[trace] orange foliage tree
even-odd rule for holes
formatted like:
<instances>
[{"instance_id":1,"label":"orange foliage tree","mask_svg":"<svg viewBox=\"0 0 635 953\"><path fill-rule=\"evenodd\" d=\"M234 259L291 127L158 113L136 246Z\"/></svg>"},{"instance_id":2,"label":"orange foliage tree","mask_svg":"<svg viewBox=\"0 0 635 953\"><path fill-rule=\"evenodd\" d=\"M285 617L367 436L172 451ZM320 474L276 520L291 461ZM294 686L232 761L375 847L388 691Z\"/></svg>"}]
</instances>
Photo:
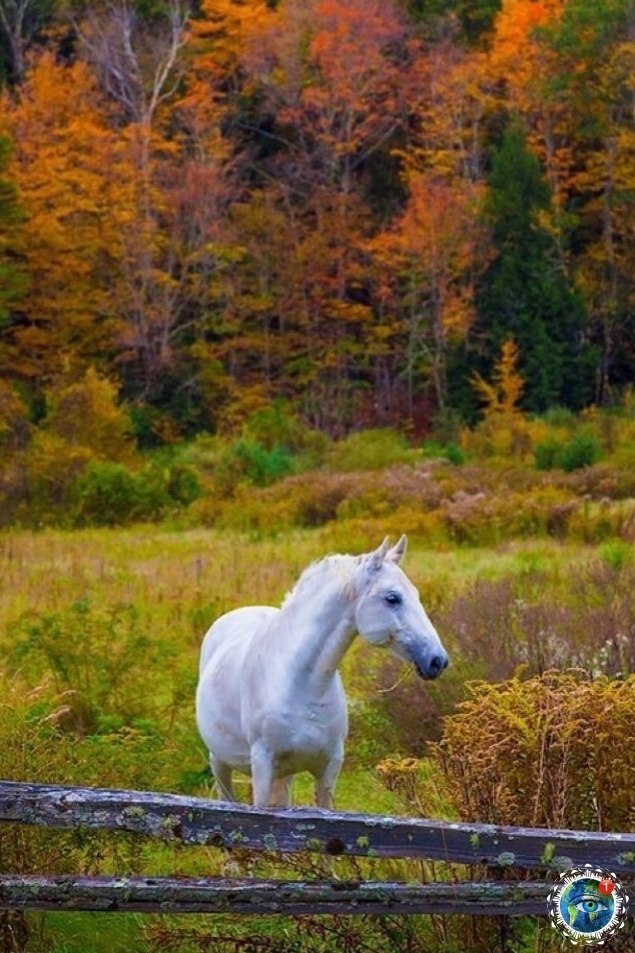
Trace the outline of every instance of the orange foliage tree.
<instances>
[{"instance_id":1,"label":"orange foliage tree","mask_svg":"<svg viewBox=\"0 0 635 953\"><path fill-rule=\"evenodd\" d=\"M105 109L95 82L85 64L79 62L70 67L59 66L48 53L39 59L26 80L18 100L11 100L5 92L2 103L4 130L12 137L15 148L9 171L18 185L25 214L23 258L30 277L29 293L21 304L22 320L7 332L7 359L11 358L11 373L34 383L47 383L58 373L62 354L81 362L106 360L111 353L118 325L104 277L117 253L110 208L117 201L116 188L107 188L104 173L113 160L117 138L107 125Z\"/></svg>"},{"instance_id":2,"label":"orange foliage tree","mask_svg":"<svg viewBox=\"0 0 635 953\"><path fill-rule=\"evenodd\" d=\"M285 278L268 287L266 307L262 311L263 297L247 323L255 333L233 342L242 349L264 332L268 342L265 354L287 349L287 386L303 395L303 408L314 424L336 431L349 425L359 401L356 391L368 386L372 351L373 312L366 299L367 240L374 226L364 191L369 187L369 166L378 152L387 157L394 139L403 132L407 119L408 62L411 50L406 24L390 0L343 3L333 0L304 0L300 3L284 2L241 33L240 65L232 74L250 104L247 114L237 108L236 124L255 132L248 147L265 152L258 183L262 196L255 195L244 207L242 223L262 221L263 214L269 215L271 228L260 229L260 248L256 250L253 232L249 238L250 254L239 259L236 274L258 254L260 260L270 260L265 243L277 243L271 234L285 235L287 252L276 271ZM287 345L293 342L293 355L289 361Z\"/></svg>"},{"instance_id":3,"label":"orange foliage tree","mask_svg":"<svg viewBox=\"0 0 635 953\"><path fill-rule=\"evenodd\" d=\"M464 182L460 188L432 173L418 172L409 176L410 195L407 206L391 227L371 242L379 295L384 304L390 327L403 330L403 346L393 339L393 348L406 355L401 372L406 376L411 415L415 396L431 382L437 407L444 408L446 395L445 358L448 342L466 335L472 319L474 282L481 245L481 228L478 218L480 189Z\"/></svg>"}]
</instances>

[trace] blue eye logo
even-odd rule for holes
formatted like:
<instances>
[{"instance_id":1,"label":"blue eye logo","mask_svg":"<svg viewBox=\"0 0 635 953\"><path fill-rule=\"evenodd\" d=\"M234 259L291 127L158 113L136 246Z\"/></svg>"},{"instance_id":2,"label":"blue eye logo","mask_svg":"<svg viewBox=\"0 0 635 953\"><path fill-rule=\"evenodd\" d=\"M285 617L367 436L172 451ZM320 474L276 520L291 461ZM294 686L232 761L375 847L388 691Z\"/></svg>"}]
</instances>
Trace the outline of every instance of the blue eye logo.
<instances>
[{"instance_id":1,"label":"blue eye logo","mask_svg":"<svg viewBox=\"0 0 635 953\"><path fill-rule=\"evenodd\" d=\"M575 944L592 945L603 944L606 938L615 934L624 924L627 912L628 897L614 874L587 865L582 868L574 868L562 874L551 890L548 900L548 910L552 926L563 936Z\"/></svg>"}]
</instances>

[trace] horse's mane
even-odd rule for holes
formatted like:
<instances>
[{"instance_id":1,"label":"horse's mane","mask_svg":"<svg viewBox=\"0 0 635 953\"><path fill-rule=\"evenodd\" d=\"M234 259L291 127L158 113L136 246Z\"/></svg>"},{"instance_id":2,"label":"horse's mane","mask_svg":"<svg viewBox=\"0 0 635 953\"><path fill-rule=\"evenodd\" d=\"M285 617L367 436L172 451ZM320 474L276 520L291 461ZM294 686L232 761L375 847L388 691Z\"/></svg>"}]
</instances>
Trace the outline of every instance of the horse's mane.
<instances>
[{"instance_id":1,"label":"horse's mane","mask_svg":"<svg viewBox=\"0 0 635 953\"><path fill-rule=\"evenodd\" d=\"M293 605L296 600L301 601L315 588L325 584L329 581L334 580L338 583L341 591L348 599L354 596L354 582L355 570L359 562L356 556L338 554L327 556L310 564L302 573L296 583L286 595L281 605L281 609L286 609Z\"/></svg>"}]
</instances>

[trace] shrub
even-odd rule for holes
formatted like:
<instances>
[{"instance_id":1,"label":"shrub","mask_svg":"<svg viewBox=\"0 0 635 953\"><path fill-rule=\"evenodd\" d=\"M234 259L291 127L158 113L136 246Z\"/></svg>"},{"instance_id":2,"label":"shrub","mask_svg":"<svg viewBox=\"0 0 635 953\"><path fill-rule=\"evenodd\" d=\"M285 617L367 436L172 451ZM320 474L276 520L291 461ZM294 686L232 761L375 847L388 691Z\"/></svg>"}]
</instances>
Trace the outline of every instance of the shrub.
<instances>
[{"instance_id":1,"label":"shrub","mask_svg":"<svg viewBox=\"0 0 635 953\"><path fill-rule=\"evenodd\" d=\"M223 494L228 495L238 484L245 482L262 487L266 486L294 472L294 461L289 451L278 445L269 450L257 441L245 438L234 443L221 455L215 475L215 484Z\"/></svg>"},{"instance_id":2,"label":"shrub","mask_svg":"<svg viewBox=\"0 0 635 953\"><path fill-rule=\"evenodd\" d=\"M89 448L69 445L60 436L38 429L24 455L24 477L28 508L24 508L27 521L36 525L45 525L68 521L74 495L74 483L95 456Z\"/></svg>"},{"instance_id":3,"label":"shrub","mask_svg":"<svg viewBox=\"0 0 635 953\"><path fill-rule=\"evenodd\" d=\"M247 438L258 443L268 451L281 448L293 455L307 454L316 464L328 445L328 438L318 431L306 426L299 418L290 405L282 400L274 400L270 406L256 410L245 423L245 434Z\"/></svg>"},{"instance_id":4,"label":"shrub","mask_svg":"<svg viewBox=\"0 0 635 953\"><path fill-rule=\"evenodd\" d=\"M55 692L64 698L65 712L59 723L82 734L88 734L102 728L109 730L115 725L131 724L135 719L152 713L158 705L170 700L157 697L155 671L175 652L157 639L151 639L142 629L137 612L132 606L120 606L108 611L95 609L87 599L80 599L63 611L25 614L12 625L10 632L12 645L11 656L14 667L36 686L44 678L53 678ZM116 716L116 721L109 720L109 716Z\"/></svg>"},{"instance_id":5,"label":"shrub","mask_svg":"<svg viewBox=\"0 0 635 953\"><path fill-rule=\"evenodd\" d=\"M566 491L548 486L536 488L533 493L510 491L503 493L492 491L458 492L441 506L449 535L456 542L474 545L487 545L512 537L522 538L537 535L566 536L570 523L579 505Z\"/></svg>"},{"instance_id":6,"label":"shrub","mask_svg":"<svg viewBox=\"0 0 635 953\"><path fill-rule=\"evenodd\" d=\"M454 441L444 445L431 440L425 441L422 447L422 456L426 459L444 459L456 466L464 465L467 461L467 456L464 450Z\"/></svg>"},{"instance_id":7,"label":"shrub","mask_svg":"<svg viewBox=\"0 0 635 953\"><path fill-rule=\"evenodd\" d=\"M429 741L438 741L441 736L445 717L453 713L458 705L466 696L465 684L467 680L483 677L486 665L480 660L474 660L460 654L452 639L446 637L446 631L438 629L451 658L451 664L440 680L424 684L411 667L405 669L402 661L390 657L385 659L377 677L379 696L374 702L375 707L382 710L396 742L391 751L399 751L410 757L422 757L426 752Z\"/></svg>"},{"instance_id":8,"label":"shrub","mask_svg":"<svg viewBox=\"0 0 635 953\"><path fill-rule=\"evenodd\" d=\"M599 549L599 556L604 563L613 569L618 571L633 564L635 557L632 546L621 539L612 539L603 544Z\"/></svg>"},{"instance_id":9,"label":"shrub","mask_svg":"<svg viewBox=\"0 0 635 953\"><path fill-rule=\"evenodd\" d=\"M367 470L378 470L396 464L410 462L413 458L414 452L408 448L404 435L396 431L387 429L370 429L354 433L333 445L326 456L326 464L330 470L344 473Z\"/></svg>"},{"instance_id":10,"label":"shrub","mask_svg":"<svg viewBox=\"0 0 635 953\"><path fill-rule=\"evenodd\" d=\"M461 466L467 462L467 456L463 449L457 443L450 443L445 448L445 458L452 464L456 466Z\"/></svg>"},{"instance_id":11,"label":"shrub","mask_svg":"<svg viewBox=\"0 0 635 953\"><path fill-rule=\"evenodd\" d=\"M601 456L601 448L599 442L595 436L588 434L577 434L564 444L553 436L535 446L534 451L536 469L549 470L555 468L560 468L569 473L582 468L593 466Z\"/></svg>"},{"instance_id":12,"label":"shrub","mask_svg":"<svg viewBox=\"0 0 635 953\"><path fill-rule=\"evenodd\" d=\"M363 474L333 474L312 472L302 475L294 476L257 492L251 491L246 487L240 487L232 500L225 502L220 508L217 515L219 525L262 532L276 532L294 525L307 527L320 526L336 518L340 504L349 497L354 497L370 485Z\"/></svg>"},{"instance_id":13,"label":"shrub","mask_svg":"<svg viewBox=\"0 0 635 953\"><path fill-rule=\"evenodd\" d=\"M132 471L122 464L113 462L92 461L77 479L74 488L76 501L75 523L111 526L159 518L170 504L169 488L162 472L156 468L148 467L140 471Z\"/></svg>"},{"instance_id":14,"label":"shrub","mask_svg":"<svg viewBox=\"0 0 635 953\"><path fill-rule=\"evenodd\" d=\"M553 406L546 411L542 418L548 426L563 429L567 429L571 431L575 429L577 423L577 419L575 415L570 409L560 406Z\"/></svg>"},{"instance_id":15,"label":"shrub","mask_svg":"<svg viewBox=\"0 0 635 953\"><path fill-rule=\"evenodd\" d=\"M580 434L573 437L564 447L562 451L561 465L565 472L571 472L580 468L592 466L599 458L601 454L601 450L599 442L593 435Z\"/></svg>"},{"instance_id":16,"label":"shrub","mask_svg":"<svg viewBox=\"0 0 635 953\"><path fill-rule=\"evenodd\" d=\"M481 458L492 458L502 460L514 459L522 462L531 452L534 436L534 429L531 422L522 414L510 411L491 414L471 430L464 430L461 435L461 447L470 457Z\"/></svg>"},{"instance_id":17,"label":"shrub","mask_svg":"<svg viewBox=\"0 0 635 953\"><path fill-rule=\"evenodd\" d=\"M131 438L132 422L127 410L117 402L117 387L110 381L99 375L93 368L89 368L83 378L70 382L61 382L47 394L48 411L42 427L61 438L68 446L89 448L94 455L102 458L128 461L134 457L134 444Z\"/></svg>"},{"instance_id":18,"label":"shrub","mask_svg":"<svg viewBox=\"0 0 635 953\"><path fill-rule=\"evenodd\" d=\"M551 437L546 440L536 445L534 449L535 467L540 470L550 470L558 466L562 455L562 445L560 441L553 437Z\"/></svg>"},{"instance_id":19,"label":"shrub","mask_svg":"<svg viewBox=\"0 0 635 953\"><path fill-rule=\"evenodd\" d=\"M29 693L21 681L0 671L0 777L6 780L64 784L69 782L69 777L80 768L81 760L76 745L56 729L54 721L55 707L42 696L42 688ZM78 841L74 832L62 834L41 828L3 823L0 827L0 861L3 871L30 873L47 873L77 872L81 867L77 849L73 849L73 841ZM3 949L15 949L12 945Z\"/></svg>"},{"instance_id":20,"label":"shrub","mask_svg":"<svg viewBox=\"0 0 635 953\"><path fill-rule=\"evenodd\" d=\"M502 684L472 683L469 687L471 697L460 705L457 713L446 720L443 739L430 750L445 775L461 817L474 821L554 828L578 828L604 830L630 830L634 821L632 795L635 784L635 749L632 744L631 729L635 715L635 675L621 682L602 677L594 681L573 672L550 673L524 681L517 679Z\"/></svg>"},{"instance_id":21,"label":"shrub","mask_svg":"<svg viewBox=\"0 0 635 953\"><path fill-rule=\"evenodd\" d=\"M471 665L478 666L482 677L495 681L511 677L521 666L530 675L542 674L548 669L576 667L590 674L614 676L635 670L635 606L631 597L635 583L635 566L618 552L614 557L619 563L611 562L610 550L604 550L600 560L569 571L565 582L538 570L496 580L480 579L459 593L439 611L435 621L445 640L451 638L457 642L457 650Z\"/></svg>"}]
</instances>

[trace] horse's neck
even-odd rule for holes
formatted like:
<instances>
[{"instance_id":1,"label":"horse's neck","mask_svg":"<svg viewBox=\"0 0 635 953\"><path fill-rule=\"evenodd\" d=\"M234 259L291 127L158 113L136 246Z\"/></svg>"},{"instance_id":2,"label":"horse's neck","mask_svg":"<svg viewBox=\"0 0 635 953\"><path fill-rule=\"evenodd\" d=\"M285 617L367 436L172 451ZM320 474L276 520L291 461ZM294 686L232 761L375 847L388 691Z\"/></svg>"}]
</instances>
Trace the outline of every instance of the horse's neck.
<instances>
[{"instance_id":1,"label":"horse's neck","mask_svg":"<svg viewBox=\"0 0 635 953\"><path fill-rule=\"evenodd\" d=\"M318 591L308 594L301 601L298 593L297 603L289 607L287 647L291 652L290 657L293 679L317 687L327 683L333 678L344 655L350 646L356 633L352 605L338 585L328 585Z\"/></svg>"}]
</instances>

